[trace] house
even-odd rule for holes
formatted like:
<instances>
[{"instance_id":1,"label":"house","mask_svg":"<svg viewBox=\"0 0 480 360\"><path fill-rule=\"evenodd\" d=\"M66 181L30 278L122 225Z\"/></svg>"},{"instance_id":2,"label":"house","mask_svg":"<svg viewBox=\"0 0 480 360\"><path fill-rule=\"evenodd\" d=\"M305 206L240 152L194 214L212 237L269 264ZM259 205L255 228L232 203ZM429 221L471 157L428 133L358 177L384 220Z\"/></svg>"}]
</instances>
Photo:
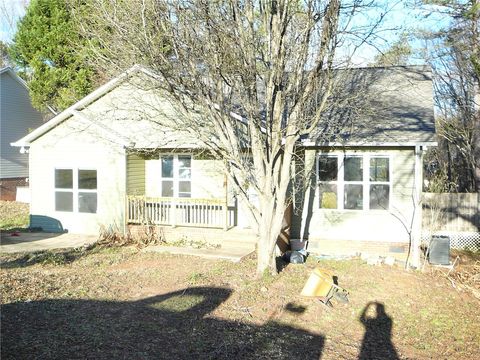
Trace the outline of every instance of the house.
<instances>
[{"instance_id":1,"label":"house","mask_svg":"<svg viewBox=\"0 0 480 360\"><path fill-rule=\"evenodd\" d=\"M28 132L40 126L43 122L43 118L42 114L33 108L30 101L29 92L26 84L10 67L0 68L0 142L1 146L0 153L0 200L16 200L16 186L26 186L28 177L28 154L25 152L19 152L17 148L11 147L9 144L28 134Z\"/></svg>"},{"instance_id":2,"label":"house","mask_svg":"<svg viewBox=\"0 0 480 360\"><path fill-rule=\"evenodd\" d=\"M146 69L136 66L93 92L14 144L20 147L29 147L31 190L31 226L40 227L47 231L69 231L75 233L97 233L103 228L134 232L145 231L144 225L155 225L167 239L189 238L210 241L223 238L254 242L255 236L248 223L244 204L239 202L221 171L221 163L207 154L188 130L174 127L180 118L174 104L135 84L142 76L154 76ZM378 93L372 98L348 99L340 114L333 105L328 116L341 116L342 132L324 127L297 146L304 159L296 164L305 172L303 191L294 191L294 209L291 222L291 237L310 240L310 248L325 252L348 252L371 248L386 253L405 255L411 235L419 230L415 199L421 191L422 152L425 146L435 146L431 74L422 67L400 67L394 68L362 69L363 76L357 79L359 71L353 72L357 84L364 83ZM152 116L162 116L173 125L167 128L149 120ZM351 121L359 108L368 108L360 121ZM352 90L344 86L346 93Z\"/></svg>"}]
</instances>

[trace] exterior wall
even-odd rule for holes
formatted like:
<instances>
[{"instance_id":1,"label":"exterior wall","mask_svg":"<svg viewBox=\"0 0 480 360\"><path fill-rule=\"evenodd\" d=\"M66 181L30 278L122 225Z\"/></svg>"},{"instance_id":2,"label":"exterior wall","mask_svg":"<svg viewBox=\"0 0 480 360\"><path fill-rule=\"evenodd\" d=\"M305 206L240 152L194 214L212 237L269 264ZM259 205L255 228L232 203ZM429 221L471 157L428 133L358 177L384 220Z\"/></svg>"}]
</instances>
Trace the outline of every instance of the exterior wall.
<instances>
[{"instance_id":1,"label":"exterior wall","mask_svg":"<svg viewBox=\"0 0 480 360\"><path fill-rule=\"evenodd\" d=\"M59 226L71 233L97 234L101 225L108 227L116 227L123 232L126 185L126 155L122 147L112 145L110 141L99 134L98 130L73 118L71 118L32 143L30 150L31 226L50 227L49 223L60 222ZM97 214L80 213L74 208L74 212L61 212L55 211L55 185L54 172L55 168L92 169L97 169Z\"/></svg>"},{"instance_id":2,"label":"exterior wall","mask_svg":"<svg viewBox=\"0 0 480 360\"><path fill-rule=\"evenodd\" d=\"M10 143L14 142L27 135L29 131L34 129L42 124L42 114L37 111L31 106L28 89L17 80L13 78L9 71L4 71L0 76L0 155L0 179L13 178L26 178L28 175L28 153L21 154L19 148L10 146Z\"/></svg>"},{"instance_id":3,"label":"exterior wall","mask_svg":"<svg viewBox=\"0 0 480 360\"><path fill-rule=\"evenodd\" d=\"M17 200L16 199L17 186L28 186L28 181L27 183L26 178L22 177L23 178L15 178L1 179L0 182L0 200L13 201Z\"/></svg>"},{"instance_id":4,"label":"exterior wall","mask_svg":"<svg viewBox=\"0 0 480 360\"><path fill-rule=\"evenodd\" d=\"M145 160L138 155L134 154L128 154L127 157L127 194L132 195L145 195L145 187L146 182L145 173Z\"/></svg>"},{"instance_id":5,"label":"exterior wall","mask_svg":"<svg viewBox=\"0 0 480 360\"><path fill-rule=\"evenodd\" d=\"M308 185L305 191L296 194L294 214L292 221L292 238L300 238L309 239L310 247L316 249L320 252L325 251L331 252L336 248L342 252L355 252L362 247L367 248L366 244L385 244L389 245L408 244L409 238L407 230L410 226L414 212L412 197L414 186L414 171L415 157L413 148L359 148L344 151L350 154L361 154L367 152L379 155L386 155L390 156L391 178L390 210L344 210L320 209L320 201L316 175L316 149L306 149L305 154L305 169L308 180ZM329 152L333 154L344 155L343 149ZM405 251L409 250L405 246Z\"/></svg>"}]
</instances>

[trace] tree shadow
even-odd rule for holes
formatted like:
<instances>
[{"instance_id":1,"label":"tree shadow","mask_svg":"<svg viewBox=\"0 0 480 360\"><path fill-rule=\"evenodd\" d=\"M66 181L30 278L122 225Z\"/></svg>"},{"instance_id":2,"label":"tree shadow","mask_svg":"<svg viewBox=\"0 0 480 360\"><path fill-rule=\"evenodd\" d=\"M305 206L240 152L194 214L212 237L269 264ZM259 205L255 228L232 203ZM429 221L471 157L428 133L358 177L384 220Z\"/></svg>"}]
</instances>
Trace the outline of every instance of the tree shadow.
<instances>
[{"instance_id":1,"label":"tree shadow","mask_svg":"<svg viewBox=\"0 0 480 360\"><path fill-rule=\"evenodd\" d=\"M394 345L391 340L391 335L393 323L393 319L386 313L384 304L377 302L369 302L363 310L359 319L365 328L365 334L362 343L359 360L384 359L394 360L399 358ZM367 317L367 313L371 306L375 306L376 316L374 317Z\"/></svg>"},{"instance_id":2,"label":"tree shadow","mask_svg":"<svg viewBox=\"0 0 480 360\"><path fill-rule=\"evenodd\" d=\"M0 267L4 269L21 268L31 266L38 264L49 265L63 265L72 263L89 254L90 254L89 250L79 249L59 249L43 250L25 253L13 253L8 255L7 259L0 260Z\"/></svg>"},{"instance_id":3,"label":"tree shadow","mask_svg":"<svg viewBox=\"0 0 480 360\"><path fill-rule=\"evenodd\" d=\"M60 299L14 303L3 305L1 314L2 326L2 339L1 355L3 359L40 358L45 359L62 358L79 358L110 359L114 358L177 359L259 359L296 358L301 354L303 359L320 359L325 337L271 321L261 326L243 322L218 318L209 314L231 296L231 289L208 287L196 287L135 301L67 300Z\"/></svg>"}]
</instances>

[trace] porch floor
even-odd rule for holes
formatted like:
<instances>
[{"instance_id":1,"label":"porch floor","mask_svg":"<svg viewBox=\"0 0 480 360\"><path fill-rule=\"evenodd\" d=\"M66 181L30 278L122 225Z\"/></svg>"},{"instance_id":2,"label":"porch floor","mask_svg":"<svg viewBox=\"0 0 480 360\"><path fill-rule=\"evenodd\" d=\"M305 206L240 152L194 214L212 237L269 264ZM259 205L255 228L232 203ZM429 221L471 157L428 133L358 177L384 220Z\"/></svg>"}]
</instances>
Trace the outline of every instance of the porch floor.
<instances>
[{"instance_id":1,"label":"porch floor","mask_svg":"<svg viewBox=\"0 0 480 360\"><path fill-rule=\"evenodd\" d=\"M195 256L201 257L209 259L228 260L234 262L238 262L255 251L254 246L250 247L230 245L231 246L212 249L198 249L185 247L167 246L149 246L142 251L151 252L166 253L182 255Z\"/></svg>"}]
</instances>

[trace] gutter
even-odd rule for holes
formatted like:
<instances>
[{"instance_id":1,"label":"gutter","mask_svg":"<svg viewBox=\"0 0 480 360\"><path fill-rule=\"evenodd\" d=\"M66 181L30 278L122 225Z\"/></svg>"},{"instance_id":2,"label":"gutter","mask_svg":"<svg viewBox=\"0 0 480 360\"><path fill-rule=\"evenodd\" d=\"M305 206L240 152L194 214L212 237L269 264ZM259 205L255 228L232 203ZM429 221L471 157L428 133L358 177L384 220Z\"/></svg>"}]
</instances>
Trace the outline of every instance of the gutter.
<instances>
[{"instance_id":1,"label":"gutter","mask_svg":"<svg viewBox=\"0 0 480 360\"><path fill-rule=\"evenodd\" d=\"M380 147L415 147L419 146L424 147L433 147L438 146L438 142L434 141L428 142L429 141L423 142L353 142L345 143L333 142L317 143L308 139L300 141L302 146L309 147L373 147L371 146Z\"/></svg>"}]
</instances>

